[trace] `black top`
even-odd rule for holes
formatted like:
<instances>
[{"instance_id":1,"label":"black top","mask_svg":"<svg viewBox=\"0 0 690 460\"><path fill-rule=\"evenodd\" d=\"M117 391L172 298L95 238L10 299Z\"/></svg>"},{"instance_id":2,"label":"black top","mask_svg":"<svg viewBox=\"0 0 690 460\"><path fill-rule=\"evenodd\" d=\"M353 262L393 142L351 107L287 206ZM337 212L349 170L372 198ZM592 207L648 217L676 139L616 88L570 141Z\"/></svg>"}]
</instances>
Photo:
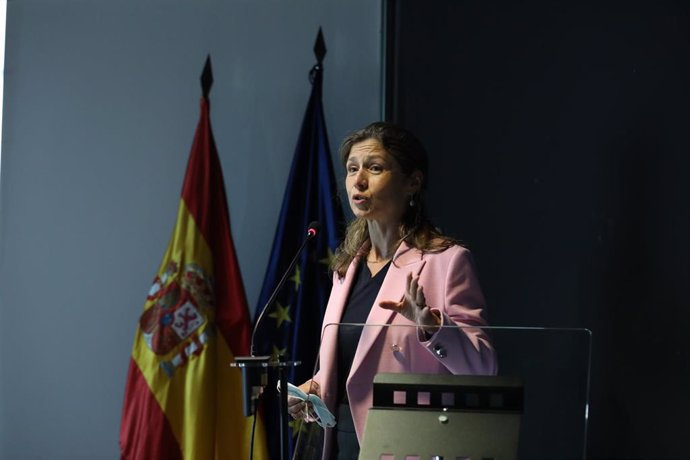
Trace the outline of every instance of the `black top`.
<instances>
[{"instance_id":1,"label":"black top","mask_svg":"<svg viewBox=\"0 0 690 460\"><path fill-rule=\"evenodd\" d=\"M373 305L390 265L390 261L372 277L366 262L361 260L358 267L343 315L340 322L349 323L364 324ZM338 374L338 390L336 402L347 403L347 394L345 390L345 385L362 331L362 326L340 326L338 332L337 352Z\"/></svg>"}]
</instances>

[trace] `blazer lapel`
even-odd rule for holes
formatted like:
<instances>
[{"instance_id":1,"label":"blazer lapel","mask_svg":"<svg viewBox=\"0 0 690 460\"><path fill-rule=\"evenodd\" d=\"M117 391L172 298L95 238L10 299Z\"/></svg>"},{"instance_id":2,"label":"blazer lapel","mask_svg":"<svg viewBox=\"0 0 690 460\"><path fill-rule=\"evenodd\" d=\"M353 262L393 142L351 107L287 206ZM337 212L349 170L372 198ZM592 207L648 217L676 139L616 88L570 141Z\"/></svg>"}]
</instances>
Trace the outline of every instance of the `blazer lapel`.
<instances>
[{"instance_id":1,"label":"blazer lapel","mask_svg":"<svg viewBox=\"0 0 690 460\"><path fill-rule=\"evenodd\" d=\"M323 324L325 329L328 324L340 323L342 317L353 281L359 260L359 256L353 260L343 278L334 278L330 299L326 311ZM324 329L322 333L328 332Z\"/></svg>"},{"instance_id":2,"label":"blazer lapel","mask_svg":"<svg viewBox=\"0 0 690 460\"><path fill-rule=\"evenodd\" d=\"M396 252L374 303L369 314L357 348L351 369L350 376L354 375L365 361L366 357L379 335L384 332L385 324L389 324L397 313L379 307L379 302L386 300L400 300L404 294L406 286L406 278L411 271L414 276L418 276L425 263L423 259L421 251L409 248L403 241Z\"/></svg>"}]
</instances>

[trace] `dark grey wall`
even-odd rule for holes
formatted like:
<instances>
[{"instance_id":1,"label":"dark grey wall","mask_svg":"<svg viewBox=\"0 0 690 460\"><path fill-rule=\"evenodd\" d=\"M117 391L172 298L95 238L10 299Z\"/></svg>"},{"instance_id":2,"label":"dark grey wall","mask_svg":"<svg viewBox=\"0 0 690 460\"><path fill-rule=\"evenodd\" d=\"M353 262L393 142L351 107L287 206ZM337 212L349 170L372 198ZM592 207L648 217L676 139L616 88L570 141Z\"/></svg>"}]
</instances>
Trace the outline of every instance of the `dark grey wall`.
<instances>
[{"instance_id":1,"label":"dark grey wall","mask_svg":"<svg viewBox=\"0 0 690 460\"><path fill-rule=\"evenodd\" d=\"M183 175L199 112L199 77L207 52L212 54L216 82L211 94L213 127L225 175L233 234L252 311L264 274L293 152L310 89L307 75L314 62L312 48L319 25L323 27L329 53L325 58L324 103L332 147L346 133L380 117L380 2L323 0L141 1L10 0L8 13L0 208L0 459L117 459L119 423L128 361L137 319L173 228Z\"/></svg>"},{"instance_id":2,"label":"dark grey wall","mask_svg":"<svg viewBox=\"0 0 690 460\"><path fill-rule=\"evenodd\" d=\"M393 117L419 134L432 154L430 210L439 226L463 239L474 252L488 299L492 325L587 327L593 331L589 458L687 458L684 440L690 403L689 279L690 227L689 197L690 145L690 22L687 2L482 1L466 2L435 0L426 2L398 2L397 57Z\"/></svg>"}]
</instances>

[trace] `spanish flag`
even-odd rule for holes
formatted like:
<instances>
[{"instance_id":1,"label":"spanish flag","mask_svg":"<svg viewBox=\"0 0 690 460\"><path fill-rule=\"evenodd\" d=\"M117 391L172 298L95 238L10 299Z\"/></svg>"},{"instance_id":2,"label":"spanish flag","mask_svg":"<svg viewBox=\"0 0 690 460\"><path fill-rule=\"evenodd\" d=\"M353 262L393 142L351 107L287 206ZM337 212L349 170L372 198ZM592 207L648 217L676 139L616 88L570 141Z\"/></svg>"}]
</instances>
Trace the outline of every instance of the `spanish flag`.
<instances>
[{"instance_id":1,"label":"spanish flag","mask_svg":"<svg viewBox=\"0 0 690 460\"><path fill-rule=\"evenodd\" d=\"M249 355L250 324L244 289L231 235L222 171L210 124L208 94L212 81L209 58L202 76L203 93L199 120L187 167L173 235L148 294L135 336L126 387L120 434L121 459L135 460L214 459L249 459L252 420L243 416L241 371L230 366L236 356ZM254 459L266 459L265 436L260 419L256 427Z\"/></svg>"}]
</instances>

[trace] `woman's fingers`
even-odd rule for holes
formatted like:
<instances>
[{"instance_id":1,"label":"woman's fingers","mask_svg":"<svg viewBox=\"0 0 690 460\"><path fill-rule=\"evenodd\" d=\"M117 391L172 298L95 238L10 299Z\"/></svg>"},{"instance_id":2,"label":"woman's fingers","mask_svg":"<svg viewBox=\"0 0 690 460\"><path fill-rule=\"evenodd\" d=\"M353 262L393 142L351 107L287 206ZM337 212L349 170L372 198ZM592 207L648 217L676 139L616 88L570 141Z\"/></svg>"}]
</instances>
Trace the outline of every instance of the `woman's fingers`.
<instances>
[{"instance_id":1,"label":"woman's fingers","mask_svg":"<svg viewBox=\"0 0 690 460\"><path fill-rule=\"evenodd\" d=\"M409 288L408 291L409 294L412 299L415 299L416 297L417 292L418 288L418 278L414 276L413 278L411 274L408 276L412 277Z\"/></svg>"},{"instance_id":2,"label":"woman's fingers","mask_svg":"<svg viewBox=\"0 0 690 460\"><path fill-rule=\"evenodd\" d=\"M381 301L379 304L380 307L388 310L392 310L396 312L401 313L403 308L403 302L385 301Z\"/></svg>"},{"instance_id":3,"label":"woman's fingers","mask_svg":"<svg viewBox=\"0 0 690 460\"><path fill-rule=\"evenodd\" d=\"M421 286L420 285L416 292L416 296L415 301L417 305L419 308L423 308L426 306L425 303L425 297L423 293L423 287Z\"/></svg>"},{"instance_id":4,"label":"woman's fingers","mask_svg":"<svg viewBox=\"0 0 690 460\"><path fill-rule=\"evenodd\" d=\"M305 413L307 409L305 402L296 398L290 398L297 401L291 404L288 400L288 413L295 419L299 419L304 418Z\"/></svg>"},{"instance_id":5,"label":"woman's fingers","mask_svg":"<svg viewBox=\"0 0 690 460\"><path fill-rule=\"evenodd\" d=\"M379 304L380 307L388 310L392 310L404 316L411 321L418 323L423 310L426 306L425 297L423 291L423 287L419 285L419 278L414 276L411 271L407 276L406 283L406 290L402 300L397 302L393 301L381 301Z\"/></svg>"}]
</instances>

